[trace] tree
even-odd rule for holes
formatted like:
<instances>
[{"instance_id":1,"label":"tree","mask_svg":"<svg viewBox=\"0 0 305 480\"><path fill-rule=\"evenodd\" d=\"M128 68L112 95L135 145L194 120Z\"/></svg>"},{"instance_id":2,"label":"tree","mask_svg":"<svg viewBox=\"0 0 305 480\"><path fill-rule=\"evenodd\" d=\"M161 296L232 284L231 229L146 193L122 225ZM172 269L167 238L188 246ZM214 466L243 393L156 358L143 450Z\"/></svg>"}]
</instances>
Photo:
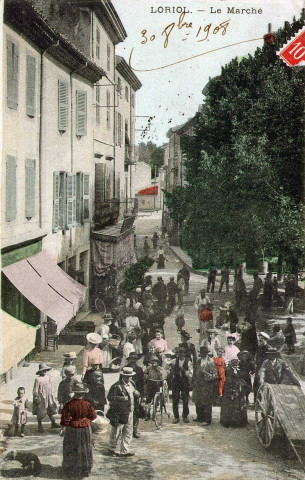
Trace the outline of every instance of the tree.
<instances>
[{"instance_id":1,"label":"tree","mask_svg":"<svg viewBox=\"0 0 305 480\"><path fill-rule=\"evenodd\" d=\"M154 178L158 175L158 171L162 166L164 162L164 155L162 147L155 147L155 148L151 150L150 156L151 174L152 178Z\"/></svg>"},{"instance_id":2,"label":"tree","mask_svg":"<svg viewBox=\"0 0 305 480\"><path fill-rule=\"evenodd\" d=\"M277 32L274 45L266 45L256 51L254 57L249 56L239 62L236 58L223 68L221 74L209 81L207 100L199 114L194 137L183 138L182 147L186 157L185 163L188 186L167 195L167 203L172 216L180 223L181 242L192 258L195 266L202 267L214 262L221 264L243 259L254 260L263 248L269 255L279 255L295 270L300 264L305 252L304 239L304 193L303 188L304 150L304 97L305 75L304 69L293 69L287 66L277 57L276 52L302 25L304 21L298 21Z\"/></svg>"}]
</instances>

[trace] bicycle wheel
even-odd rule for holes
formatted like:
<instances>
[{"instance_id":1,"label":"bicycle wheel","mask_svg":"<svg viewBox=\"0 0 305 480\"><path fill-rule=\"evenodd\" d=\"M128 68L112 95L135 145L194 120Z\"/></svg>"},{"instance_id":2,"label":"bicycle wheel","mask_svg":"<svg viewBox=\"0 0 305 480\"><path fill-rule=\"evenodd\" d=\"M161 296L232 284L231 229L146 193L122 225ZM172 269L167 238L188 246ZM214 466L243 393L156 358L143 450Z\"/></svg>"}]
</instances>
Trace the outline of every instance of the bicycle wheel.
<instances>
[{"instance_id":1,"label":"bicycle wheel","mask_svg":"<svg viewBox=\"0 0 305 480\"><path fill-rule=\"evenodd\" d=\"M106 307L104 302L101 298L97 297L95 300L95 305L96 311L102 314L105 314L106 312Z\"/></svg>"},{"instance_id":2,"label":"bicycle wheel","mask_svg":"<svg viewBox=\"0 0 305 480\"><path fill-rule=\"evenodd\" d=\"M163 409L164 409L163 402L163 396L161 392L157 392L154 397L153 409L154 419L155 424L157 429L160 429L162 425Z\"/></svg>"}]
</instances>

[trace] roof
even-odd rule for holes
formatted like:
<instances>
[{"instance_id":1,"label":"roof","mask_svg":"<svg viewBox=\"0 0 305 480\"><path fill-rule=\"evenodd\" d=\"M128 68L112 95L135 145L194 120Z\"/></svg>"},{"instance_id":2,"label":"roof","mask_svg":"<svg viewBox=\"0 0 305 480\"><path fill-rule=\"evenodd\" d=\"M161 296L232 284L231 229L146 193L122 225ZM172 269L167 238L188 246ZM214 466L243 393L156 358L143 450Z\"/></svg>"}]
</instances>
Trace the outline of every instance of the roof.
<instances>
[{"instance_id":1,"label":"roof","mask_svg":"<svg viewBox=\"0 0 305 480\"><path fill-rule=\"evenodd\" d=\"M80 70L76 74L94 83L107 74L94 63L89 60L62 35L50 27L46 19L30 4L23 0L6 0L4 7L4 22L25 36L43 51L47 49L49 54L72 71Z\"/></svg>"},{"instance_id":2,"label":"roof","mask_svg":"<svg viewBox=\"0 0 305 480\"><path fill-rule=\"evenodd\" d=\"M142 84L129 65L125 60L124 58L118 55L116 55L116 69L131 86L136 91L142 87Z\"/></svg>"},{"instance_id":3,"label":"roof","mask_svg":"<svg viewBox=\"0 0 305 480\"><path fill-rule=\"evenodd\" d=\"M158 186L153 186L142 189L138 193L138 195L157 195L158 193Z\"/></svg>"},{"instance_id":4,"label":"roof","mask_svg":"<svg viewBox=\"0 0 305 480\"><path fill-rule=\"evenodd\" d=\"M127 35L126 31L113 5L111 0L73 0L69 3L79 6L87 7L92 9L96 14L100 21L107 31L113 42L116 45L126 39Z\"/></svg>"},{"instance_id":5,"label":"roof","mask_svg":"<svg viewBox=\"0 0 305 480\"><path fill-rule=\"evenodd\" d=\"M178 133L176 134L182 135L187 132L187 130L194 126L196 124L198 116L197 117L197 112L194 117L189 118L184 124L181 124L175 127L170 128L166 134L167 138L170 138L173 134Z\"/></svg>"}]
</instances>

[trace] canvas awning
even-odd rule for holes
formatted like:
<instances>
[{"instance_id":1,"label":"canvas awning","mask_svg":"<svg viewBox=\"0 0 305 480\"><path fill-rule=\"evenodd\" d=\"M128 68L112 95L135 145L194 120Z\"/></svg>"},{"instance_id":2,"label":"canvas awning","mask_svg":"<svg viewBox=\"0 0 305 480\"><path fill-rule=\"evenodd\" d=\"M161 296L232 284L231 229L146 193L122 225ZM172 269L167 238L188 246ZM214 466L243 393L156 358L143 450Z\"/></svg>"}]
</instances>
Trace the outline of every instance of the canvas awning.
<instances>
[{"instance_id":1,"label":"canvas awning","mask_svg":"<svg viewBox=\"0 0 305 480\"><path fill-rule=\"evenodd\" d=\"M61 269L47 252L42 251L37 254L3 268L2 270L5 275L10 281L20 292L24 296L37 308L57 323L57 332L59 333L69 321L75 315L86 298L87 289L69 276Z\"/></svg>"}]
</instances>

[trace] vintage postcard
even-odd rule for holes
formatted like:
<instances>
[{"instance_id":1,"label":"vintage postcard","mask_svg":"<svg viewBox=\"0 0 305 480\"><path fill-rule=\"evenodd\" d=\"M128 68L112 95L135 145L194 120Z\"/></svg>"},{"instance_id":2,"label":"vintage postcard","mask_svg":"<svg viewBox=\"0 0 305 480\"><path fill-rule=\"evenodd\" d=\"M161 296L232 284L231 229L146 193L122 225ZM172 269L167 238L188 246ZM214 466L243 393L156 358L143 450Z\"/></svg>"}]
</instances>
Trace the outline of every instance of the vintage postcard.
<instances>
[{"instance_id":1,"label":"vintage postcard","mask_svg":"<svg viewBox=\"0 0 305 480\"><path fill-rule=\"evenodd\" d=\"M0 379L0 469L2 478L106 478L110 480L303 480L305 468L305 316L305 6L302 0L4 0L1 36L2 59L1 270Z\"/></svg>"}]
</instances>

